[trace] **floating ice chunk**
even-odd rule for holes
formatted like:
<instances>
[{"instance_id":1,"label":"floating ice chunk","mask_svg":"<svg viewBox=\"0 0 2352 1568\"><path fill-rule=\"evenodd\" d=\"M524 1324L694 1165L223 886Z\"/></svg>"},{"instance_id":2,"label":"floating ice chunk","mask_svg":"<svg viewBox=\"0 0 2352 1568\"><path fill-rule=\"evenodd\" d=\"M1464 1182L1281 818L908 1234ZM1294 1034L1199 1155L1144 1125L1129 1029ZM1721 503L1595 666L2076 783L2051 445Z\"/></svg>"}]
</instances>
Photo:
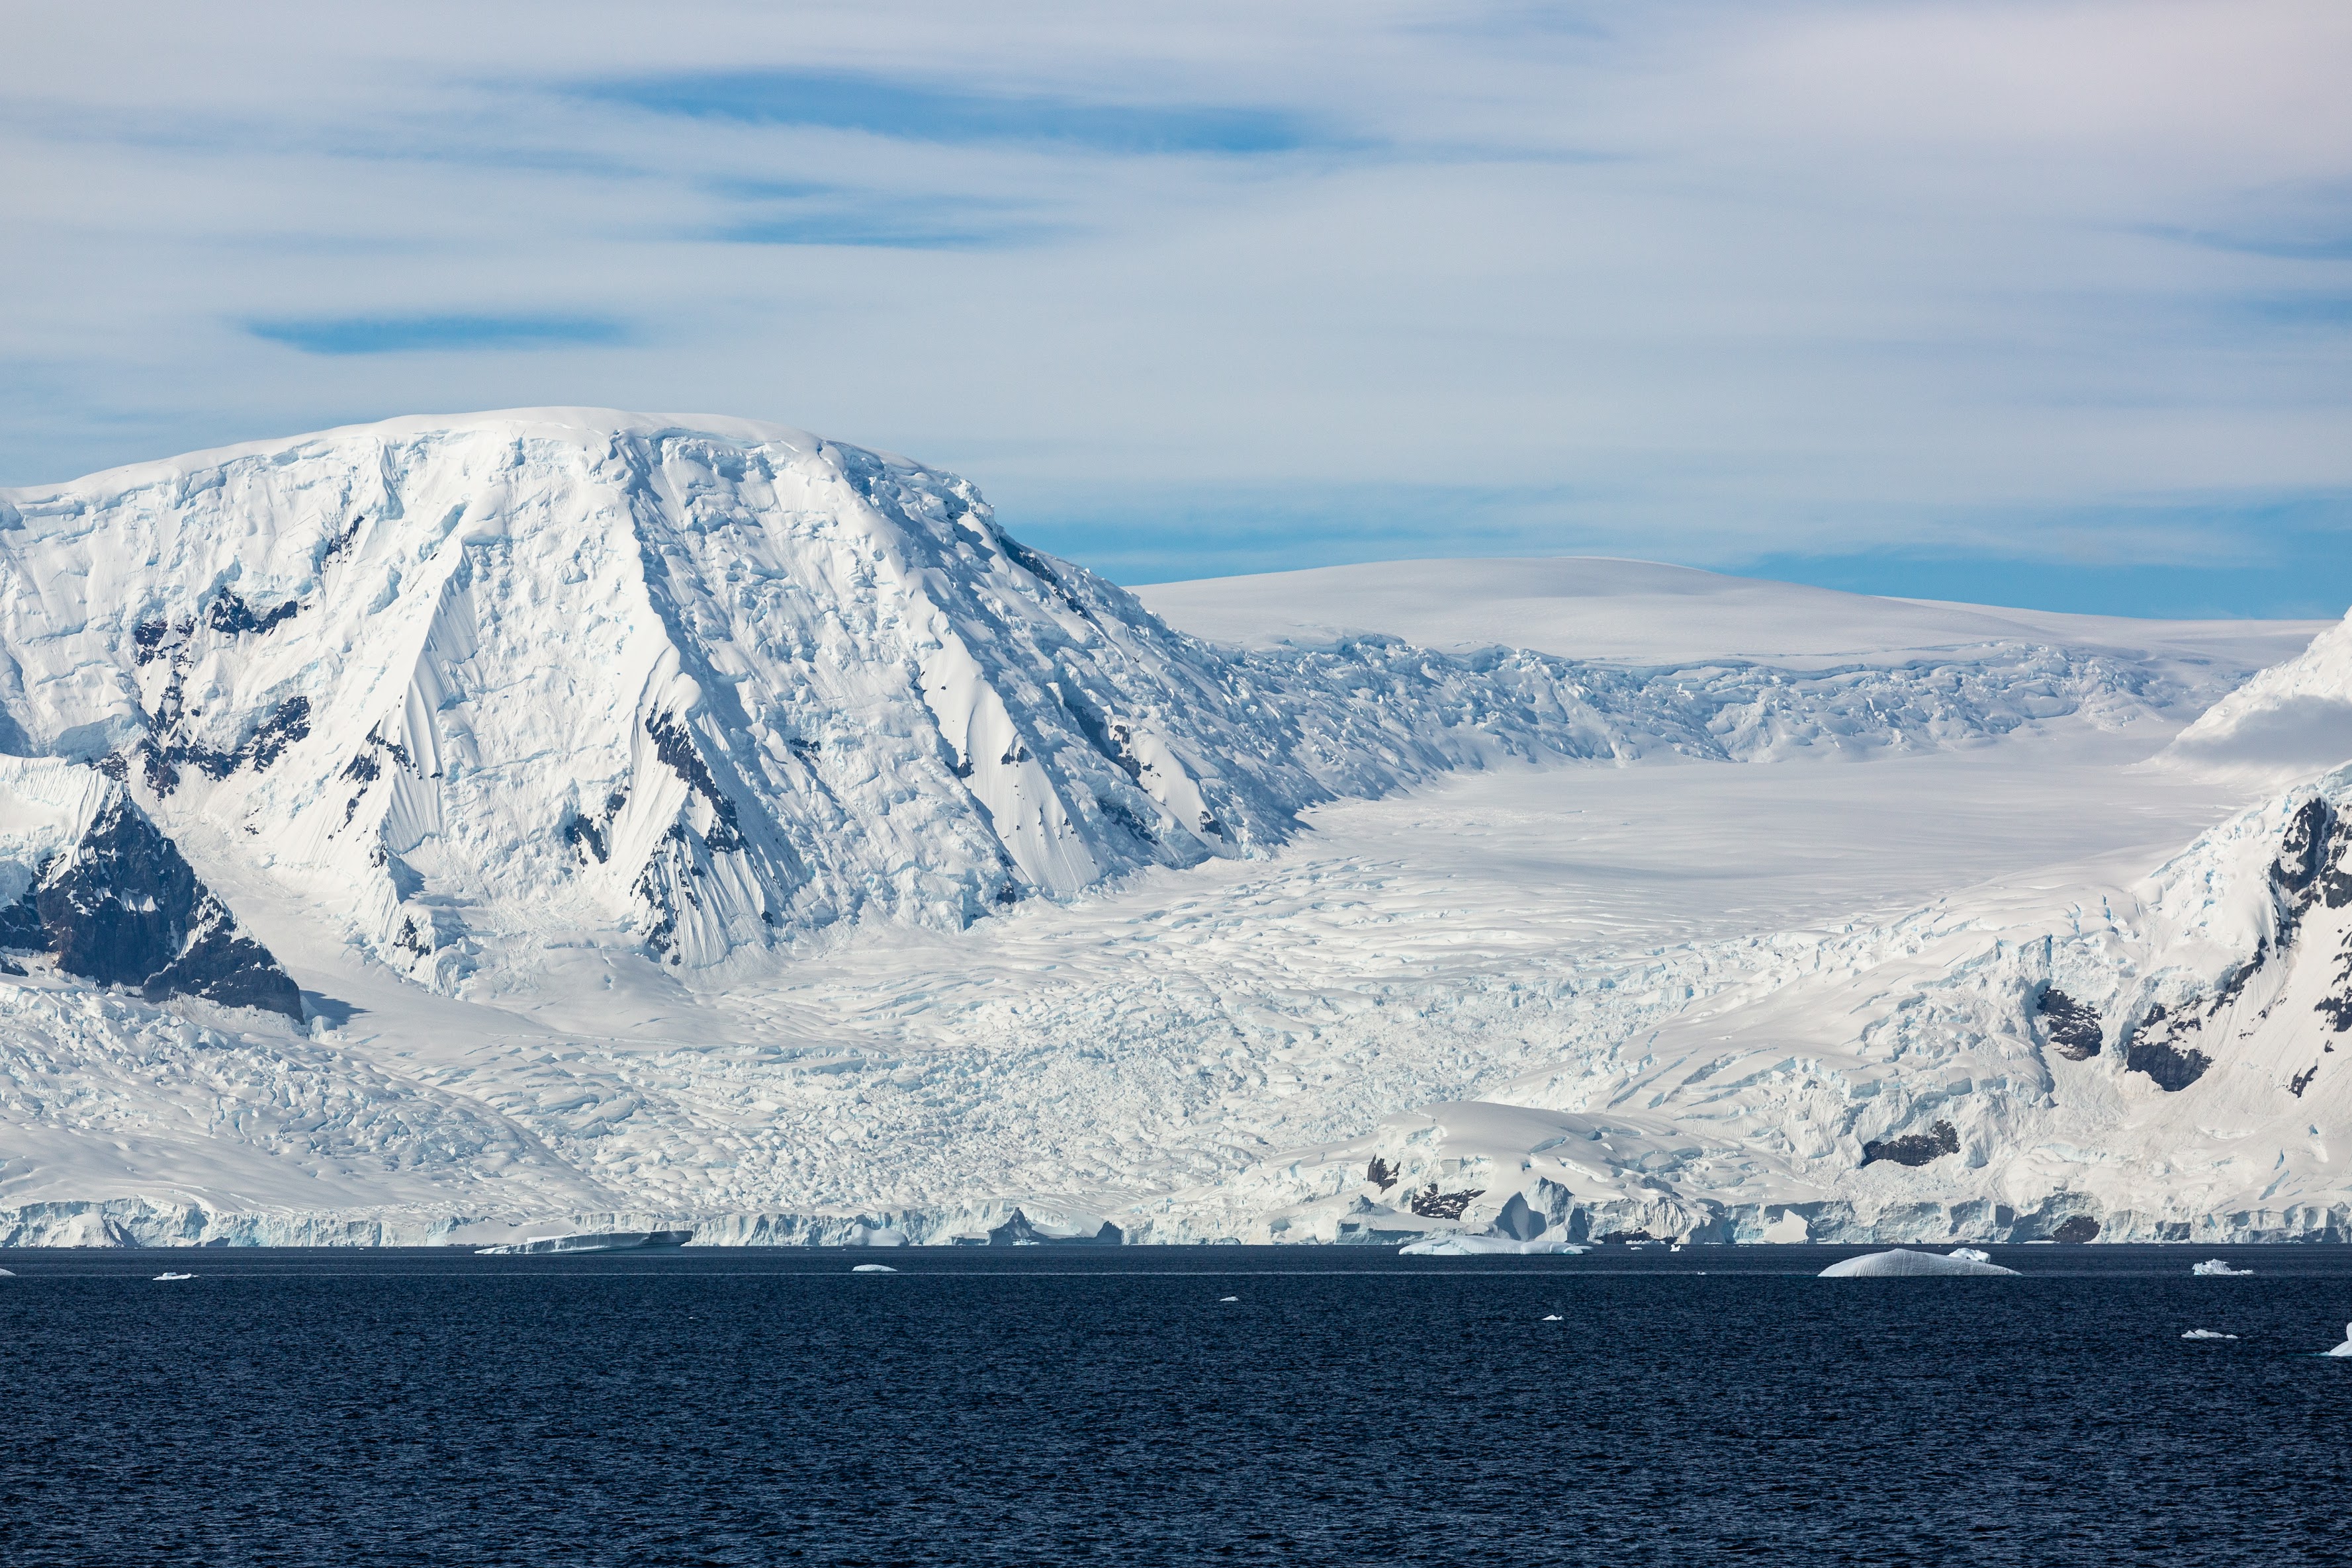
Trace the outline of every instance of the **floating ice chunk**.
<instances>
[{"instance_id":1,"label":"floating ice chunk","mask_svg":"<svg viewBox=\"0 0 2352 1568\"><path fill-rule=\"evenodd\" d=\"M1989 1263L1992 1261L1991 1256L1987 1252L1979 1249L1964 1247L1954 1249L1946 1256L1975 1262Z\"/></svg>"},{"instance_id":2,"label":"floating ice chunk","mask_svg":"<svg viewBox=\"0 0 2352 1568\"><path fill-rule=\"evenodd\" d=\"M476 1249L477 1255L560 1254L682 1247L693 1238L694 1230L688 1229L572 1233L529 1238L518 1242L497 1244Z\"/></svg>"},{"instance_id":3,"label":"floating ice chunk","mask_svg":"<svg viewBox=\"0 0 2352 1568\"><path fill-rule=\"evenodd\" d=\"M2352 1322L2347 1322L2346 1332L2346 1339L2343 1343L2322 1354L2327 1356L2352 1358Z\"/></svg>"},{"instance_id":4,"label":"floating ice chunk","mask_svg":"<svg viewBox=\"0 0 2352 1568\"><path fill-rule=\"evenodd\" d=\"M862 1273L896 1273L896 1269L887 1265L868 1263L853 1266L852 1272Z\"/></svg>"},{"instance_id":5,"label":"floating ice chunk","mask_svg":"<svg viewBox=\"0 0 2352 1568\"><path fill-rule=\"evenodd\" d=\"M1399 1256L1456 1257L1495 1255L1580 1255L1590 1249L1585 1246L1553 1238L1522 1241L1507 1236L1469 1235L1446 1233L1422 1238L1400 1248Z\"/></svg>"},{"instance_id":6,"label":"floating ice chunk","mask_svg":"<svg viewBox=\"0 0 2352 1568\"><path fill-rule=\"evenodd\" d=\"M4 1268L0 1268L0 1278L11 1278L16 1277L12 1271Z\"/></svg>"},{"instance_id":7,"label":"floating ice chunk","mask_svg":"<svg viewBox=\"0 0 2352 1568\"><path fill-rule=\"evenodd\" d=\"M1555 1322L1564 1321L1560 1314L1549 1314L1538 1321L1548 1322Z\"/></svg>"},{"instance_id":8,"label":"floating ice chunk","mask_svg":"<svg viewBox=\"0 0 2352 1568\"><path fill-rule=\"evenodd\" d=\"M1949 1256L1897 1249L1844 1260L1821 1270L1821 1278L1944 1276L2014 1276L2018 1271L1996 1264L1954 1255Z\"/></svg>"},{"instance_id":9,"label":"floating ice chunk","mask_svg":"<svg viewBox=\"0 0 2352 1568\"><path fill-rule=\"evenodd\" d=\"M2252 1275L2254 1270L2235 1269L2223 1260L2214 1259L2194 1265L2191 1270L2192 1275L2206 1277L2246 1277Z\"/></svg>"},{"instance_id":10,"label":"floating ice chunk","mask_svg":"<svg viewBox=\"0 0 2352 1568\"><path fill-rule=\"evenodd\" d=\"M1219 1299L1221 1304L1237 1302L1239 1299L1237 1296L1229 1296Z\"/></svg>"},{"instance_id":11,"label":"floating ice chunk","mask_svg":"<svg viewBox=\"0 0 2352 1568\"><path fill-rule=\"evenodd\" d=\"M2238 1335L2204 1329L2192 1329L2182 1333L2180 1337L2185 1340L2237 1340Z\"/></svg>"},{"instance_id":12,"label":"floating ice chunk","mask_svg":"<svg viewBox=\"0 0 2352 1568\"><path fill-rule=\"evenodd\" d=\"M154 1281L178 1281L190 1280L195 1277L191 1273L167 1271L153 1277Z\"/></svg>"}]
</instances>

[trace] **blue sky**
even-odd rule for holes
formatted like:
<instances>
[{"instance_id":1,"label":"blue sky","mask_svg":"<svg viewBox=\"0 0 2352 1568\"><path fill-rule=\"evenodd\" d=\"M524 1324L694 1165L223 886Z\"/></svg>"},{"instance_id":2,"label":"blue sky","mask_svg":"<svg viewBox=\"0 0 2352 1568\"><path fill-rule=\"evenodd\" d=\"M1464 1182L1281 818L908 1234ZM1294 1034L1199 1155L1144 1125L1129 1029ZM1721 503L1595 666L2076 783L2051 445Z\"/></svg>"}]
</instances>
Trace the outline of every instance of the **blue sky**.
<instances>
[{"instance_id":1,"label":"blue sky","mask_svg":"<svg viewBox=\"0 0 2352 1568\"><path fill-rule=\"evenodd\" d=\"M235 7L28 5L15 16L0 127L12 242L0 249L0 484L33 484L173 451L398 413L562 402L777 419L968 473L1017 534L1129 581L1424 555L1624 554L1882 591L2140 613L2339 614L2352 600L2352 10L2330 0L1844 4L1098 5L443 4L325 9L255 1Z\"/></svg>"}]
</instances>

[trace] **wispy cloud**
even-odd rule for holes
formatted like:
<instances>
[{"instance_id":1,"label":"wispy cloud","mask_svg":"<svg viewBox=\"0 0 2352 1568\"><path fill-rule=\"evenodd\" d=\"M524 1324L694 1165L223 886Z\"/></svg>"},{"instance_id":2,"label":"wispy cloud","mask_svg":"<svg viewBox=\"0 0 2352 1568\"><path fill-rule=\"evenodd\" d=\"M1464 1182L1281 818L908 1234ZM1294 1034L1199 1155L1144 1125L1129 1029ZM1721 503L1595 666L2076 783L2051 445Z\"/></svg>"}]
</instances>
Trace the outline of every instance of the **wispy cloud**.
<instances>
[{"instance_id":1,"label":"wispy cloud","mask_svg":"<svg viewBox=\"0 0 2352 1568\"><path fill-rule=\"evenodd\" d=\"M629 334L618 321L596 317L487 314L401 315L373 315L249 320L243 325L251 336L315 355L336 357L434 351L502 350L621 343Z\"/></svg>"},{"instance_id":2,"label":"wispy cloud","mask_svg":"<svg viewBox=\"0 0 2352 1568\"><path fill-rule=\"evenodd\" d=\"M2315 578L2269 553L2284 505L2351 492L2352 12L2337 0L1939 0L1536 4L1534 0L1200 0L1182 7L1071 6L1060 0L702 5L688 26L649 26L643 0L422 0L317 17L295 0L248 0L237 31L173 0L118 0L17 30L0 117L13 244L0 249L0 483L30 481L249 434L407 412L557 402L739 411L916 455L970 473L1014 528L1130 573L1356 557L1594 549L1718 565L1884 557L1895 588L1911 561L2049 559L2079 575L2158 563L2299 596ZM2163 507L2197 497L2193 531Z\"/></svg>"},{"instance_id":3,"label":"wispy cloud","mask_svg":"<svg viewBox=\"0 0 2352 1568\"><path fill-rule=\"evenodd\" d=\"M1190 153L1243 156L1297 151L1317 139L1297 112L1252 107L1097 101L1037 94L979 93L901 78L844 73L772 70L751 72L674 74L593 81L572 89L579 97L661 115L755 125L816 128L940 143L1048 143L1118 154Z\"/></svg>"},{"instance_id":4,"label":"wispy cloud","mask_svg":"<svg viewBox=\"0 0 2352 1568\"><path fill-rule=\"evenodd\" d=\"M1059 225L1041 220L1027 205L960 195L902 193L801 182L740 180L717 182L714 193L730 199L730 210L709 232L712 237L740 244L911 249L970 249L1037 244L1061 232Z\"/></svg>"}]
</instances>

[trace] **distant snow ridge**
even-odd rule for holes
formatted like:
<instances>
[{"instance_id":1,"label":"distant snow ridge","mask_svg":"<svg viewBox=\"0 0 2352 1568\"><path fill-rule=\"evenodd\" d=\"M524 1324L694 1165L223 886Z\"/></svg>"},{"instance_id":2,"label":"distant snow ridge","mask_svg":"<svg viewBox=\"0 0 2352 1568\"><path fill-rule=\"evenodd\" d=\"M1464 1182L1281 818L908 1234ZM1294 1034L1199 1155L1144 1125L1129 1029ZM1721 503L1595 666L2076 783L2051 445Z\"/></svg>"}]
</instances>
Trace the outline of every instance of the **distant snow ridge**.
<instances>
[{"instance_id":1,"label":"distant snow ridge","mask_svg":"<svg viewBox=\"0 0 2352 1568\"><path fill-rule=\"evenodd\" d=\"M1948 744L2071 713L2113 723L2184 697L2173 677L2079 650L2006 644L1927 664L1790 674L1735 663L1632 672L1496 650L1462 662L1378 638L1328 650L1243 655L1173 632L1121 590L1006 536L968 483L917 465L770 425L557 410L367 425L109 472L63 487L0 497L0 749L100 764L127 781L166 834L252 867L346 922L355 946L436 989L451 990L502 943L584 934L693 968L863 915L953 927L1029 895L1063 896L1129 869L1254 852L1287 838L1300 808L1512 757L1753 758L1802 747L1903 747Z\"/></svg>"}]
</instances>

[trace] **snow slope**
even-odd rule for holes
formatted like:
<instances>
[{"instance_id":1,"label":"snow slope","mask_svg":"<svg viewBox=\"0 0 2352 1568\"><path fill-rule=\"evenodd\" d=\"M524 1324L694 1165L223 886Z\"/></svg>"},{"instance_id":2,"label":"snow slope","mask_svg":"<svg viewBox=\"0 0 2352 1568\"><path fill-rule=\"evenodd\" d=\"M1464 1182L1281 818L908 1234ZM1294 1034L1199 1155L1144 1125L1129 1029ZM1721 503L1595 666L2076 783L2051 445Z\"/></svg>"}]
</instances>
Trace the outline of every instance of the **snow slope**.
<instances>
[{"instance_id":1,"label":"snow slope","mask_svg":"<svg viewBox=\"0 0 2352 1568\"><path fill-rule=\"evenodd\" d=\"M1732 583L1748 630L1623 658L1632 643L1425 649L1384 632L1244 647L1189 637L1108 583L1018 545L953 476L772 425L544 409L368 426L184 458L0 497L0 744L57 786L0 862L54 873L88 790L107 788L160 828L305 994L300 1022L186 995L104 989L32 950L0 984L0 1239L382 1240L694 1225L703 1240L1307 1238L1403 1239L1432 1230L1721 1237L2030 1235L2083 1213L2119 1235L2184 1224L2217 1237L2326 1228L2336 1189L2194 1175L2160 1153L2240 1070L2163 1090L2129 1060L2252 939L2307 988L2323 970L2251 913L2214 941L2138 879L2278 781L2144 762L2305 627L2167 627L1860 600L1837 625L1808 591ZM2054 988L2097 1015L2109 1051L2054 1065L2034 998ZM2242 817L2243 843L2269 845L2309 793ZM2089 1176L2051 1148L2109 1151ZM2173 990L2131 989L2171 962Z\"/></svg>"}]
</instances>

